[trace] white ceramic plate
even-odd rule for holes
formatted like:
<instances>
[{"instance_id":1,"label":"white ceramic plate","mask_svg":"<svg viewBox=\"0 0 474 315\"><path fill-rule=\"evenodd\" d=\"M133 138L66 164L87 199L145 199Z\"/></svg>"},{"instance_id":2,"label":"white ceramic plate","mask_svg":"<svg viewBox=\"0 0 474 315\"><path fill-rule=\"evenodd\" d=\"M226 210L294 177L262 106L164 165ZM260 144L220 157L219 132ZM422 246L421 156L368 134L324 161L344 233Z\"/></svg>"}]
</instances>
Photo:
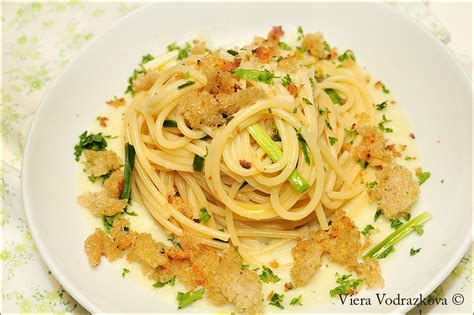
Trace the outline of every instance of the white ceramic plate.
<instances>
[{"instance_id":1,"label":"white ceramic plate","mask_svg":"<svg viewBox=\"0 0 474 315\"><path fill-rule=\"evenodd\" d=\"M408 252L417 235L410 235L411 240L400 243L400 249L383 262L383 273L386 285L382 291L394 298L398 292L405 297L429 294L450 272L465 252L471 239L471 121L471 88L467 77L455 59L441 43L411 20L383 4L336 3L262 4L241 3L235 4L207 3L182 4L162 3L146 7L131 15L97 38L72 61L52 86L41 104L30 130L23 162L23 199L32 235L43 258L55 276L75 299L91 312L176 312L176 304L163 301L158 293L148 291L130 281L117 276L117 271L105 262L95 271L89 267L83 249L83 241L92 231L75 202L73 147L78 136L104 108L104 101L124 90L128 76L144 53L164 51L167 44L186 39L200 31L206 31L216 43L247 42L256 34L265 34L272 25L302 25L305 30L322 31L331 44L342 49L349 48L355 51L360 64L364 65L390 88L410 120L421 152L424 169L431 171L431 178L421 187L422 193L414 212L429 211L435 216L427 225L423 237L416 239L418 246L423 248L423 255L408 257L397 252ZM411 306L402 306L342 307L337 301L334 305L314 306L309 300L300 311L407 311ZM361 296L373 296L375 291L366 291Z\"/></svg>"}]
</instances>

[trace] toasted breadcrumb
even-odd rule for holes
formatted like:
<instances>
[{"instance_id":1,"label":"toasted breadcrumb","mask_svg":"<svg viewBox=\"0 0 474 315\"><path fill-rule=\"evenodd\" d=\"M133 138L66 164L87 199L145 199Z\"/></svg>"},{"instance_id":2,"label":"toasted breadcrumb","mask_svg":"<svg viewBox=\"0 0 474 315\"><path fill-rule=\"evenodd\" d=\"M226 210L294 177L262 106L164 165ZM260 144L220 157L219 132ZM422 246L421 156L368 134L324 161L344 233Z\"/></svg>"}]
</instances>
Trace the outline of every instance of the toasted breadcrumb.
<instances>
[{"instance_id":1,"label":"toasted breadcrumb","mask_svg":"<svg viewBox=\"0 0 474 315\"><path fill-rule=\"evenodd\" d=\"M106 105L107 104L116 108L121 107L126 105L125 98L123 97L119 98L116 98L106 101Z\"/></svg>"},{"instance_id":2,"label":"toasted breadcrumb","mask_svg":"<svg viewBox=\"0 0 474 315\"><path fill-rule=\"evenodd\" d=\"M105 128L106 126L107 128L107 121L110 120L106 117L102 116L98 116L97 119L99 122L99 124L100 126Z\"/></svg>"},{"instance_id":3,"label":"toasted breadcrumb","mask_svg":"<svg viewBox=\"0 0 474 315\"><path fill-rule=\"evenodd\" d=\"M118 198L122 189L123 181L123 172L120 170L115 170L110 176L104 183L104 192L109 196L113 198Z\"/></svg>"},{"instance_id":4,"label":"toasted breadcrumb","mask_svg":"<svg viewBox=\"0 0 474 315\"><path fill-rule=\"evenodd\" d=\"M377 260L369 257L364 259L363 264L360 264L357 270L357 273L362 280L366 283L369 288L384 288L384 280L381 275L380 265Z\"/></svg>"},{"instance_id":5,"label":"toasted breadcrumb","mask_svg":"<svg viewBox=\"0 0 474 315\"><path fill-rule=\"evenodd\" d=\"M91 211L91 213L97 216L104 215L109 216L113 216L118 213L122 213L127 204L127 200L123 200L111 197L104 191L99 192L87 192L78 197L77 200L78 204L87 209Z\"/></svg>"},{"instance_id":6,"label":"toasted breadcrumb","mask_svg":"<svg viewBox=\"0 0 474 315\"><path fill-rule=\"evenodd\" d=\"M239 162L240 165L245 169L250 169L252 167L252 163L248 161L240 159Z\"/></svg>"},{"instance_id":7,"label":"toasted breadcrumb","mask_svg":"<svg viewBox=\"0 0 474 315\"><path fill-rule=\"evenodd\" d=\"M419 192L419 187L415 180L413 180L411 172L404 167L393 163L392 163L382 168L384 169L376 174L378 185L373 189L369 191L369 194L373 200L377 201L382 210L384 215L388 218L398 218L410 211L411 207L417 200Z\"/></svg>"},{"instance_id":8,"label":"toasted breadcrumb","mask_svg":"<svg viewBox=\"0 0 474 315\"><path fill-rule=\"evenodd\" d=\"M284 37L284 32L281 26L273 26L271 31L268 33L267 37L267 41L274 43L278 43L283 35Z\"/></svg>"},{"instance_id":9,"label":"toasted breadcrumb","mask_svg":"<svg viewBox=\"0 0 474 315\"><path fill-rule=\"evenodd\" d=\"M84 248L89 261L89 264L93 267L98 265L102 256L105 256L111 261L118 259L121 256L122 252L106 234L101 229L97 228L94 233L87 238L84 243Z\"/></svg>"},{"instance_id":10,"label":"toasted breadcrumb","mask_svg":"<svg viewBox=\"0 0 474 315\"><path fill-rule=\"evenodd\" d=\"M289 55L278 62L278 69L284 72L290 73L295 72L297 71L300 66L298 59L293 55Z\"/></svg>"},{"instance_id":11,"label":"toasted breadcrumb","mask_svg":"<svg viewBox=\"0 0 474 315\"><path fill-rule=\"evenodd\" d=\"M327 53L324 49L324 38L322 34L323 33L309 33L304 36L302 43L302 47L307 50L308 50L310 54L321 59L327 57Z\"/></svg>"},{"instance_id":12,"label":"toasted breadcrumb","mask_svg":"<svg viewBox=\"0 0 474 315\"><path fill-rule=\"evenodd\" d=\"M286 88L291 95L295 97L298 95L298 90L297 86L293 84L290 84L286 86Z\"/></svg>"},{"instance_id":13,"label":"toasted breadcrumb","mask_svg":"<svg viewBox=\"0 0 474 315\"><path fill-rule=\"evenodd\" d=\"M110 150L104 151L84 150L85 158L84 163L86 171L97 177L101 176L106 175L109 171L119 169L120 165L118 156L114 151Z\"/></svg>"},{"instance_id":14,"label":"toasted breadcrumb","mask_svg":"<svg viewBox=\"0 0 474 315\"><path fill-rule=\"evenodd\" d=\"M260 62L265 63L269 63L272 59L272 57L276 55L277 51L275 47L271 46L270 47L264 46L260 46L255 49L252 52L256 55Z\"/></svg>"},{"instance_id":15,"label":"toasted breadcrumb","mask_svg":"<svg viewBox=\"0 0 474 315\"><path fill-rule=\"evenodd\" d=\"M218 103L207 91L199 92L194 90L185 94L178 100L177 109L179 115L182 115L192 128L198 128L201 124L210 126L212 127L223 124L225 121L218 111Z\"/></svg>"},{"instance_id":16,"label":"toasted breadcrumb","mask_svg":"<svg viewBox=\"0 0 474 315\"><path fill-rule=\"evenodd\" d=\"M361 264L357 261L361 254L362 248L359 231L350 218L344 215L343 211L337 210L332 218L332 222L328 231L316 231L311 233L308 239L298 241L292 251L294 259L294 264L291 271L293 282L297 285L303 285L307 283L321 265L321 256L328 253L332 260L348 269L350 271L354 271L361 277L365 279L373 286L383 285L383 280L380 274L380 268L377 260L369 261Z\"/></svg>"},{"instance_id":17,"label":"toasted breadcrumb","mask_svg":"<svg viewBox=\"0 0 474 315\"><path fill-rule=\"evenodd\" d=\"M133 85L132 87L133 91L137 93L143 91L148 91L154 84L158 77L158 73L154 71L149 71L147 72L138 74L136 79L133 81Z\"/></svg>"},{"instance_id":18,"label":"toasted breadcrumb","mask_svg":"<svg viewBox=\"0 0 474 315\"><path fill-rule=\"evenodd\" d=\"M130 222L126 219L122 219L118 220L114 220L113 225L111 231L112 238L117 247L122 250L129 248L133 243L138 236L138 232L130 231Z\"/></svg>"},{"instance_id":19,"label":"toasted breadcrumb","mask_svg":"<svg viewBox=\"0 0 474 315\"><path fill-rule=\"evenodd\" d=\"M127 260L130 262L137 262L140 266L144 274L149 274L156 268L165 264L168 263L168 259L165 253L165 244L155 242L149 233L140 233L129 249L127 256Z\"/></svg>"},{"instance_id":20,"label":"toasted breadcrumb","mask_svg":"<svg viewBox=\"0 0 474 315\"><path fill-rule=\"evenodd\" d=\"M180 212L188 218L191 219L193 219L193 212L192 207L182 201L181 197L175 196L174 197L173 195L171 204Z\"/></svg>"},{"instance_id":21,"label":"toasted breadcrumb","mask_svg":"<svg viewBox=\"0 0 474 315\"><path fill-rule=\"evenodd\" d=\"M390 162L391 160L390 152L387 152L386 147L386 141L382 133L374 126L370 126L365 125L361 126L357 126L356 130L363 138L361 142L358 146L353 147L353 153L355 157L363 162L368 162L372 166L380 166Z\"/></svg>"},{"instance_id":22,"label":"toasted breadcrumb","mask_svg":"<svg viewBox=\"0 0 474 315\"><path fill-rule=\"evenodd\" d=\"M322 248L312 239L307 240L302 240L298 241L296 246L292 250L294 261L293 266L291 270L291 274L292 280L297 286L301 286L307 284L321 264Z\"/></svg>"},{"instance_id":23,"label":"toasted breadcrumb","mask_svg":"<svg viewBox=\"0 0 474 315\"><path fill-rule=\"evenodd\" d=\"M223 114L230 115L235 113L242 108L255 104L258 100L266 98L266 94L261 90L253 87L242 90L238 90L237 92L229 94L218 94L216 97L218 102L219 112Z\"/></svg>"}]
</instances>

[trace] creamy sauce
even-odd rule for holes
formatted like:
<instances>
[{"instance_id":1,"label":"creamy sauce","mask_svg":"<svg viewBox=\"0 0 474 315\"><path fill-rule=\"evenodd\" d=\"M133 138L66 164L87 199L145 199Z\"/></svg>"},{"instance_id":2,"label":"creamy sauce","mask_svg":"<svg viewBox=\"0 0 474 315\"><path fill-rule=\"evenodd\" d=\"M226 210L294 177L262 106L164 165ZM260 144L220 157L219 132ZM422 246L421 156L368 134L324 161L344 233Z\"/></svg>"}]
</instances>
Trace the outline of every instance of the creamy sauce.
<instances>
[{"instance_id":1,"label":"creamy sauce","mask_svg":"<svg viewBox=\"0 0 474 315\"><path fill-rule=\"evenodd\" d=\"M331 298L329 294L330 290L337 286L335 274L349 274L347 270L323 257L322 266L315 274L309 283L304 287L287 292L284 291L284 284L291 281L290 272L290 266L285 266L284 262L291 262L291 249L296 244L292 241L277 249L283 253L273 252L262 257L261 261L271 262L274 258L284 266L272 269L282 280L274 284L263 284L265 300L271 291L281 294L285 294L284 305L286 310L298 311L297 307L288 306L291 299L302 294L302 301L305 308L309 307L316 311L318 306L339 303L338 298ZM385 94L379 90L374 90L375 79L370 79L370 92L375 105L388 99L388 106L382 111L377 111L376 123L381 122L383 113L390 121L385 126L393 129L393 132L384 134L389 144L406 145L406 148L401 157L393 160L414 173L416 168L420 166L420 161L415 141L409 135L411 131L408 120L397 103L391 103L391 94ZM116 152L123 161L124 153L124 137L123 118L125 107L117 108L108 106L101 115L108 118L107 127L101 127L96 120L89 130L94 133L101 132L105 135L116 137L108 140L108 148ZM162 288L153 288L153 281L143 276L140 268L136 263L130 264L123 258L111 264L117 271L117 277L121 276L123 267L131 271L125 277L132 278L136 285L147 290L153 290L160 298L168 302L177 304L176 295L178 291L185 292L187 291L177 280L175 286L166 286ZM390 226L390 222L382 216L375 222L373 221L376 210L376 204L369 201L367 194L363 193L361 198L365 198L369 203L360 209L346 214L354 221L358 228L362 231L369 223L376 229L371 232L372 247L394 231ZM127 216L131 223L132 229L139 232L146 232L151 233L154 239L169 244L167 237L160 226L143 206L133 201L130 210L138 214L137 216ZM76 180L78 195L88 191L97 191L102 189L100 179L93 183L89 181L80 163L78 163ZM209 303L205 298L185 309L191 311L234 311L231 305L218 308ZM81 209L91 226L91 234L95 228L102 226L101 220L85 209ZM366 183L375 180L373 171L368 170L364 176ZM265 310L271 313L280 310L268 305L268 301L264 300ZM380 262L383 275L385 261L383 258ZM406 162L405 156L415 157L417 158Z\"/></svg>"}]
</instances>

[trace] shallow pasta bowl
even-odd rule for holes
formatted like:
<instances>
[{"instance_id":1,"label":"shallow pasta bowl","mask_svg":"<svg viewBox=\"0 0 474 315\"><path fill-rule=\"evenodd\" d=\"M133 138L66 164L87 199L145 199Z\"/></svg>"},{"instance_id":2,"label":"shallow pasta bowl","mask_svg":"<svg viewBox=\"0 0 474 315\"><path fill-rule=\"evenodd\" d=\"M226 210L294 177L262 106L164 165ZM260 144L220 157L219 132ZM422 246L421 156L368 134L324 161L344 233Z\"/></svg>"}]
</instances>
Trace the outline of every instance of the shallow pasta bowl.
<instances>
[{"instance_id":1,"label":"shallow pasta bowl","mask_svg":"<svg viewBox=\"0 0 474 315\"><path fill-rule=\"evenodd\" d=\"M445 46L410 19L382 4L329 3L228 3L161 3L145 7L129 16L90 43L67 67L52 85L42 102L29 132L23 163L22 184L25 209L34 240L45 262L56 277L71 295L91 312L176 312L175 302L118 276L116 268L106 263L94 270L89 267L83 249L83 241L92 231L75 202L76 194L74 182L75 166L73 148L78 136L103 109L104 101L124 90L127 78L141 56L147 53L164 51L168 43L185 40L204 30L216 44L239 44L250 41L255 34L265 34L272 25L301 25L307 30L323 32L333 46L355 50L359 62L390 87L409 119L416 135L424 168L431 172L431 178L422 187L422 195L416 206L415 212L430 211L433 215L421 239L411 234L382 265L386 285L383 290L362 292L360 297L372 297L372 306L347 306L337 301L332 305L320 305L308 301L299 311L325 311L404 312L410 309L410 305L378 305L374 293L383 292L392 298L400 294L405 297L426 296L448 275L465 252L471 240L471 138L471 89L469 79ZM405 254L416 240L416 247L423 247L423 254L412 257Z\"/></svg>"}]
</instances>

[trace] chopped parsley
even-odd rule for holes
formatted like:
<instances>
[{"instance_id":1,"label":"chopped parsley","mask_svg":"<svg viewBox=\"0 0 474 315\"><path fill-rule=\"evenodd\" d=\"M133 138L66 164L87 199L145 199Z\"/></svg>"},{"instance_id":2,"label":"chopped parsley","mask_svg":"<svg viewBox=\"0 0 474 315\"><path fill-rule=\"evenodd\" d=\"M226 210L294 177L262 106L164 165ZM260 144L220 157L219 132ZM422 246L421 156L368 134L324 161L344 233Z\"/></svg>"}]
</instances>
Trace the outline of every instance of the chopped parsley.
<instances>
[{"instance_id":1,"label":"chopped parsley","mask_svg":"<svg viewBox=\"0 0 474 315\"><path fill-rule=\"evenodd\" d=\"M276 58L275 57L276 62L280 62L283 58L282 56L275 56Z\"/></svg>"},{"instance_id":2,"label":"chopped parsley","mask_svg":"<svg viewBox=\"0 0 474 315\"><path fill-rule=\"evenodd\" d=\"M193 170L196 172L202 172L203 170L204 162L204 158L196 154L195 154L193 162Z\"/></svg>"},{"instance_id":3,"label":"chopped parsley","mask_svg":"<svg viewBox=\"0 0 474 315\"><path fill-rule=\"evenodd\" d=\"M146 71L142 65L154 59L153 55L148 54L143 56L142 57L140 65L139 63L140 68L138 69L134 69L133 74L128 79L128 85L126 89L125 93L130 93L132 96L136 93L133 89L133 81L137 78L139 74L144 74L147 72Z\"/></svg>"},{"instance_id":4,"label":"chopped parsley","mask_svg":"<svg viewBox=\"0 0 474 315\"><path fill-rule=\"evenodd\" d=\"M178 292L177 298L178 304L178 309L181 309L189 305L202 298L205 290L206 289L202 288L201 289L194 291L190 291L185 293L181 292Z\"/></svg>"},{"instance_id":5,"label":"chopped parsley","mask_svg":"<svg viewBox=\"0 0 474 315\"><path fill-rule=\"evenodd\" d=\"M345 135L349 137L354 137L358 135L357 131L353 130L351 130L345 129Z\"/></svg>"},{"instance_id":6,"label":"chopped parsley","mask_svg":"<svg viewBox=\"0 0 474 315\"><path fill-rule=\"evenodd\" d=\"M131 270L125 269L127 268L123 268L122 273L122 278L125 278L126 274L131 272L129 271Z\"/></svg>"},{"instance_id":7,"label":"chopped parsley","mask_svg":"<svg viewBox=\"0 0 474 315\"><path fill-rule=\"evenodd\" d=\"M377 219L382 215L382 210L381 208L377 208L376 212L374 216L374 222L378 220Z\"/></svg>"},{"instance_id":8,"label":"chopped parsley","mask_svg":"<svg viewBox=\"0 0 474 315\"><path fill-rule=\"evenodd\" d=\"M363 163L363 161L359 159L357 162L361 168L366 169L368 166L368 161L364 161Z\"/></svg>"},{"instance_id":9,"label":"chopped parsley","mask_svg":"<svg viewBox=\"0 0 474 315\"><path fill-rule=\"evenodd\" d=\"M296 305L302 306L302 295L298 295L300 296L294 298L290 301L290 305L293 306L298 306Z\"/></svg>"},{"instance_id":10,"label":"chopped parsley","mask_svg":"<svg viewBox=\"0 0 474 315\"><path fill-rule=\"evenodd\" d=\"M352 275L350 274L346 275L342 275L340 276L337 272L336 274L336 278L337 276L336 283L340 285L336 287L335 288L330 290L330 297L334 297L338 295L352 295L356 293L358 288L361 284L363 280L357 279L352 279Z\"/></svg>"},{"instance_id":11,"label":"chopped parsley","mask_svg":"<svg viewBox=\"0 0 474 315\"><path fill-rule=\"evenodd\" d=\"M263 268L262 272L259 276L262 282L267 283L275 283L281 280L280 279L277 275L276 276L270 268L264 266L261 268Z\"/></svg>"},{"instance_id":12,"label":"chopped parsley","mask_svg":"<svg viewBox=\"0 0 474 315\"><path fill-rule=\"evenodd\" d=\"M372 181L374 182L366 183L366 186L368 189L372 189L377 186L378 182L377 184L377 181Z\"/></svg>"},{"instance_id":13,"label":"chopped parsley","mask_svg":"<svg viewBox=\"0 0 474 315\"><path fill-rule=\"evenodd\" d=\"M149 54L142 56L142 59L141 64L145 64L154 59L154 57L150 54Z\"/></svg>"},{"instance_id":14,"label":"chopped parsley","mask_svg":"<svg viewBox=\"0 0 474 315\"><path fill-rule=\"evenodd\" d=\"M416 175L418 178L418 184L421 185L430 177L430 172L419 172L421 173L417 173Z\"/></svg>"},{"instance_id":15,"label":"chopped parsley","mask_svg":"<svg viewBox=\"0 0 474 315\"><path fill-rule=\"evenodd\" d=\"M274 73L269 71L265 69L264 70L252 69L246 69L238 68L234 70L233 69L232 73L235 77L246 79L244 80L256 81L272 85L274 82L273 80L275 77Z\"/></svg>"},{"instance_id":16,"label":"chopped parsley","mask_svg":"<svg viewBox=\"0 0 474 315\"><path fill-rule=\"evenodd\" d=\"M414 249L413 246L410 250L410 256L414 256L415 255L422 250L420 249L422 248Z\"/></svg>"},{"instance_id":17,"label":"chopped parsley","mask_svg":"<svg viewBox=\"0 0 474 315\"><path fill-rule=\"evenodd\" d=\"M342 62L346 60L351 59L354 61L356 61L356 58L352 50L346 50L343 54L338 57L338 59L341 63Z\"/></svg>"},{"instance_id":18,"label":"chopped parsley","mask_svg":"<svg viewBox=\"0 0 474 315\"><path fill-rule=\"evenodd\" d=\"M291 48L287 43L283 42L280 41L278 44L279 48L285 50L291 50Z\"/></svg>"},{"instance_id":19,"label":"chopped parsley","mask_svg":"<svg viewBox=\"0 0 474 315\"><path fill-rule=\"evenodd\" d=\"M324 89L324 90L334 104L338 104L341 105L342 98L341 97L337 92L337 91L331 88L327 88L329 89Z\"/></svg>"},{"instance_id":20,"label":"chopped parsley","mask_svg":"<svg viewBox=\"0 0 474 315\"><path fill-rule=\"evenodd\" d=\"M289 74L286 74L281 80L282 85L285 87L289 86L288 85L293 83L291 78Z\"/></svg>"},{"instance_id":21,"label":"chopped parsley","mask_svg":"<svg viewBox=\"0 0 474 315\"><path fill-rule=\"evenodd\" d=\"M318 110L320 115L324 116L325 115L329 114L330 112L330 111L326 106L324 109L320 109Z\"/></svg>"},{"instance_id":22,"label":"chopped parsley","mask_svg":"<svg viewBox=\"0 0 474 315\"><path fill-rule=\"evenodd\" d=\"M312 77L309 78L309 79L311 87L314 87L315 86L314 81Z\"/></svg>"},{"instance_id":23,"label":"chopped parsley","mask_svg":"<svg viewBox=\"0 0 474 315\"><path fill-rule=\"evenodd\" d=\"M402 218L406 221L409 221L411 217L411 215L412 214L409 213L405 214L406 215Z\"/></svg>"},{"instance_id":24,"label":"chopped parsley","mask_svg":"<svg viewBox=\"0 0 474 315\"><path fill-rule=\"evenodd\" d=\"M104 228L106 231L106 232L110 233L110 231L113 226L114 221L121 218L123 214L124 213L118 213L113 216L107 216L103 215L102 217L102 221Z\"/></svg>"},{"instance_id":25,"label":"chopped parsley","mask_svg":"<svg viewBox=\"0 0 474 315\"><path fill-rule=\"evenodd\" d=\"M405 159L407 161L413 160L414 158L415 157L406 156Z\"/></svg>"},{"instance_id":26,"label":"chopped parsley","mask_svg":"<svg viewBox=\"0 0 474 315\"><path fill-rule=\"evenodd\" d=\"M200 210L200 212L199 217L201 222L206 223L211 219L211 215L208 213L206 208L204 207L203 206Z\"/></svg>"},{"instance_id":27,"label":"chopped parsley","mask_svg":"<svg viewBox=\"0 0 474 315\"><path fill-rule=\"evenodd\" d=\"M178 90L180 90L187 87L192 85L195 84L195 81L190 81L192 80L188 81L178 86Z\"/></svg>"},{"instance_id":28,"label":"chopped parsley","mask_svg":"<svg viewBox=\"0 0 474 315\"><path fill-rule=\"evenodd\" d=\"M241 270L248 270L249 269L249 265L247 264L242 264L241 266Z\"/></svg>"},{"instance_id":29,"label":"chopped parsley","mask_svg":"<svg viewBox=\"0 0 474 315\"><path fill-rule=\"evenodd\" d=\"M368 235L370 235L372 230L374 230L374 227L373 226L369 224L370 225L367 225L361 233L365 236Z\"/></svg>"},{"instance_id":30,"label":"chopped parsley","mask_svg":"<svg viewBox=\"0 0 474 315\"><path fill-rule=\"evenodd\" d=\"M390 93L390 90L386 88L386 87L383 83L382 88L382 92L386 94Z\"/></svg>"},{"instance_id":31,"label":"chopped parsley","mask_svg":"<svg viewBox=\"0 0 474 315\"><path fill-rule=\"evenodd\" d=\"M376 109L380 111L386 108L387 106L388 101L384 101L384 102L377 104L375 104Z\"/></svg>"},{"instance_id":32,"label":"chopped parsley","mask_svg":"<svg viewBox=\"0 0 474 315\"><path fill-rule=\"evenodd\" d=\"M384 251L379 255L377 257L378 259L382 259L387 257L387 256L395 251L395 249L392 244L391 246L390 246Z\"/></svg>"},{"instance_id":33,"label":"chopped parsley","mask_svg":"<svg viewBox=\"0 0 474 315\"><path fill-rule=\"evenodd\" d=\"M109 136L105 136L101 133L95 134L89 134L85 130L79 137L79 143L74 146L74 151L75 161L79 161L81 155L84 149L85 150L104 151L107 147L107 143L106 139L111 137Z\"/></svg>"},{"instance_id":34,"label":"chopped parsley","mask_svg":"<svg viewBox=\"0 0 474 315\"><path fill-rule=\"evenodd\" d=\"M177 127L177 122L173 120L165 120L163 123L163 127Z\"/></svg>"},{"instance_id":35,"label":"chopped parsley","mask_svg":"<svg viewBox=\"0 0 474 315\"><path fill-rule=\"evenodd\" d=\"M228 52L226 53L228 53L233 56L239 55L238 54L238 52L234 50L230 49L226 51Z\"/></svg>"},{"instance_id":36,"label":"chopped parsley","mask_svg":"<svg viewBox=\"0 0 474 315\"><path fill-rule=\"evenodd\" d=\"M297 39L298 41L303 39L304 35L304 32L302 27L300 26L298 26L297 31L298 35Z\"/></svg>"},{"instance_id":37,"label":"chopped parsley","mask_svg":"<svg viewBox=\"0 0 474 315\"><path fill-rule=\"evenodd\" d=\"M403 223L398 219L392 219L390 220L391 224L391 227L395 229L401 228L399 227L403 225Z\"/></svg>"},{"instance_id":38,"label":"chopped parsley","mask_svg":"<svg viewBox=\"0 0 474 315\"><path fill-rule=\"evenodd\" d=\"M385 127L385 123L391 122L391 120L388 120L384 114L381 122L379 122L378 127L381 131L388 133L390 133L394 131L392 130L394 129Z\"/></svg>"},{"instance_id":39,"label":"chopped parsley","mask_svg":"<svg viewBox=\"0 0 474 315\"><path fill-rule=\"evenodd\" d=\"M169 279L169 280L164 282L158 281L154 284L153 283L153 287L157 288L161 288L168 284L172 286L176 285L175 284L176 276L172 277L174 278Z\"/></svg>"},{"instance_id":40,"label":"chopped parsley","mask_svg":"<svg viewBox=\"0 0 474 315\"><path fill-rule=\"evenodd\" d=\"M328 41L324 41L323 44L323 49L326 51L330 51L331 47L330 46L327 42Z\"/></svg>"},{"instance_id":41,"label":"chopped parsley","mask_svg":"<svg viewBox=\"0 0 474 315\"><path fill-rule=\"evenodd\" d=\"M302 99L305 104L309 105L313 105L313 103L309 100L308 99L303 97Z\"/></svg>"},{"instance_id":42,"label":"chopped parsley","mask_svg":"<svg viewBox=\"0 0 474 315\"><path fill-rule=\"evenodd\" d=\"M284 309L283 305L280 303L283 302L284 295L282 293L281 295L277 293L273 293L273 295L271 297L271 302L270 300L269 305L271 305L277 307L281 309Z\"/></svg>"},{"instance_id":43,"label":"chopped parsley","mask_svg":"<svg viewBox=\"0 0 474 315\"><path fill-rule=\"evenodd\" d=\"M180 249L182 249L182 248L179 242L174 238L169 238L168 241L169 241L176 247Z\"/></svg>"},{"instance_id":44,"label":"chopped parsley","mask_svg":"<svg viewBox=\"0 0 474 315\"><path fill-rule=\"evenodd\" d=\"M88 176L88 179L93 183L95 183L97 178L97 177L93 175L89 175L91 176Z\"/></svg>"},{"instance_id":45,"label":"chopped parsley","mask_svg":"<svg viewBox=\"0 0 474 315\"><path fill-rule=\"evenodd\" d=\"M338 140L338 138L329 136L328 138L331 145L334 145Z\"/></svg>"},{"instance_id":46,"label":"chopped parsley","mask_svg":"<svg viewBox=\"0 0 474 315\"><path fill-rule=\"evenodd\" d=\"M300 132L297 132L297 137L301 148L304 156L304 159L307 165L309 165L311 161L310 158L310 156L308 150L307 144Z\"/></svg>"}]
</instances>

